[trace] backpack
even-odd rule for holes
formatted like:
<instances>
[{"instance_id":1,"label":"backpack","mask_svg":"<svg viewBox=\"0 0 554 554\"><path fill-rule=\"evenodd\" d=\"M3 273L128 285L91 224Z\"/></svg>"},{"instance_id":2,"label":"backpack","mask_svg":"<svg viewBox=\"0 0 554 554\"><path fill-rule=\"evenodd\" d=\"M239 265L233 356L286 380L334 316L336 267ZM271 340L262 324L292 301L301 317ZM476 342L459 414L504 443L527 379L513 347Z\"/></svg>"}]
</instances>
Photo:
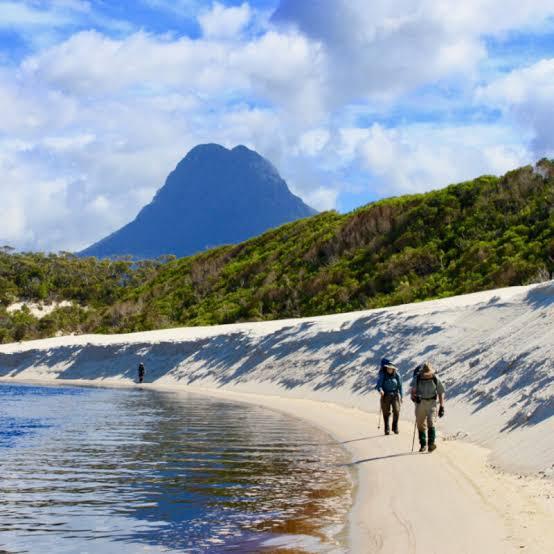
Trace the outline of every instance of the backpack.
<instances>
[{"instance_id":1,"label":"backpack","mask_svg":"<svg viewBox=\"0 0 554 554\"><path fill-rule=\"evenodd\" d=\"M413 377L416 378L416 388L419 383L421 379L420 374L422 367L421 363L414 369L413 373ZM436 388L438 387L438 382L436 373L434 373L432 379Z\"/></svg>"}]
</instances>

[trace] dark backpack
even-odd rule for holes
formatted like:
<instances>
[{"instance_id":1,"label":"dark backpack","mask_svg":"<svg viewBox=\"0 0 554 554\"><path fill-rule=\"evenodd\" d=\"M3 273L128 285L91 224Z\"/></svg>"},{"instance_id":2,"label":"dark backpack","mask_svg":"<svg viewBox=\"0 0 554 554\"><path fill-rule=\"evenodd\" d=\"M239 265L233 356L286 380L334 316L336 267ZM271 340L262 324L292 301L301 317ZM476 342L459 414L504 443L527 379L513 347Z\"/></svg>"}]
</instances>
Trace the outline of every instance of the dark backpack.
<instances>
[{"instance_id":1,"label":"dark backpack","mask_svg":"<svg viewBox=\"0 0 554 554\"><path fill-rule=\"evenodd\" d=\"M413 377L417 378L416 379L416 388L419 383L421 379L420 373L423 365L419 365L414 369L413 373ZM438 387L438 382L436 374L434 374L432 378L436 388Z\"/></svg>"},{"instance_id":2,"label":"dark backpack","mask_svg":"<svg viewBox=\"0 0 554 554\"><path fill-rule=\"evenodd\" d=\"M378 372L378 379L386 373L384 366L391 363L389 359L387 358L382 358L380 364L380 366Z\"/></svg>"}]
</instances>

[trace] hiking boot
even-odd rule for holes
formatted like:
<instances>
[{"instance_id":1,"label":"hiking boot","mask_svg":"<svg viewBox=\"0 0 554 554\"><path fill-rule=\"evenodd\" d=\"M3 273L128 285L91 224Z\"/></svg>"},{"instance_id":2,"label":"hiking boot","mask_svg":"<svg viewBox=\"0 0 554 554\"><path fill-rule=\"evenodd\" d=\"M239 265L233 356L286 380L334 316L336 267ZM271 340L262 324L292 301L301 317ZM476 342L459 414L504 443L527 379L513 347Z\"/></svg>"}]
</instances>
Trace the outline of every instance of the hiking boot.
<instances>
[{"instance_id":1,"label":"hiking boot","mask_svg":"<svg viewBox=\"0 0 554 554\"><path fill-rule=\"evenodd\" d=\"M426 451L426 447L425 445L421 445L419 450L420 454L421 452L425 452Z\"/></svg>"},{"instance_id":2,"label":"hiking boot","mask_svg":"<svg viewBox=\"0 0 554 554\"><path fill-rule=\"evenodd\" d=\"M434 443L430 443L428 449L429 452L432 452L437 448L435 444Z\"/></svg>"}]
</instances>

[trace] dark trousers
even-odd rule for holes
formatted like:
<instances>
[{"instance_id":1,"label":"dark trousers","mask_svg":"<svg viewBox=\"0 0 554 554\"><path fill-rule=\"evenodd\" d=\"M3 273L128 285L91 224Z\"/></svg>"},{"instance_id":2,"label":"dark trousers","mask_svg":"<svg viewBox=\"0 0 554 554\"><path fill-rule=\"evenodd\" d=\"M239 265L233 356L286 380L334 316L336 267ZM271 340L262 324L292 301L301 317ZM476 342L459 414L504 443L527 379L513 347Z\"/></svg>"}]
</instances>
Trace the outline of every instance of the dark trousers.
<instances>
[{"instance_id":1,"label":"dark trousers","mask_svg":"<svg viewBox=\"0 0 554 554\"><path fill-rule=\"evenodd\" d=\"M393 431L397 431L398 427L398 423L400 411L400 399L399 395L395 394L385 394L381 399L381 409L384 417L385 431L389 430L389 419L392 408L393 416Z\"/></svg>"}]
</instances>

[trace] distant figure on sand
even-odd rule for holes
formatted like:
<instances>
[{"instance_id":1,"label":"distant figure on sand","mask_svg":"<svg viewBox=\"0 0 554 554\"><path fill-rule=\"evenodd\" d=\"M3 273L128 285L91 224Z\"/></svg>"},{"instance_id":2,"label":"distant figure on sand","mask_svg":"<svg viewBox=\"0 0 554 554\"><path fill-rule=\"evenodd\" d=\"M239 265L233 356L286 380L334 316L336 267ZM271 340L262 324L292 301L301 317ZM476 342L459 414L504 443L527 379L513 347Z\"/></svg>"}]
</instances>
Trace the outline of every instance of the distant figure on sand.
<instances>
[{"instance_id":1,"label":"distant figure on sand","mask_svg":"<svg viewBox=\"0 0 554 554\"><path fill-rule=\"evenodd\" d=\"M138 382L143 384L145 372L145 368L143 363L139 363L138 370Z\"/></svg>"},{"instance_id":2,"label":"distant figure on sand","mask_svg":"<svg viewBox=\"0 0 554 554\"><path fill-rule=\"evenodd\" d=\"M382 358L381 366L376 387L381 396L380 403L384 421L384 429L385 435L389 435L390 431L389 420L392 408L393 416L392 429L395 434L399 434L398 423L402 398L402 382L401 377L395 365L386 358Z\"/></svg>"},{"instance_id":3,"label":"distant figure on sand","mask_svg":"<svg viewBox=\"0 0 554 554\"><path fill-rule=\"evenodd\" d=\"M436 448L437 397L440 405L438 412L438 418L443 417L444 413L444 396L445 390L443 384L436 374L430 363L425 363L416 369L410 387L411 397L415 404L415 413L420 445L420 452L425 452L427 445L427 428L428 430L428 451L432 453Z\"/></svg>"}]
</instances>

